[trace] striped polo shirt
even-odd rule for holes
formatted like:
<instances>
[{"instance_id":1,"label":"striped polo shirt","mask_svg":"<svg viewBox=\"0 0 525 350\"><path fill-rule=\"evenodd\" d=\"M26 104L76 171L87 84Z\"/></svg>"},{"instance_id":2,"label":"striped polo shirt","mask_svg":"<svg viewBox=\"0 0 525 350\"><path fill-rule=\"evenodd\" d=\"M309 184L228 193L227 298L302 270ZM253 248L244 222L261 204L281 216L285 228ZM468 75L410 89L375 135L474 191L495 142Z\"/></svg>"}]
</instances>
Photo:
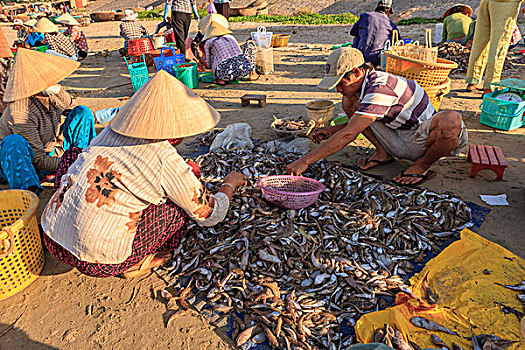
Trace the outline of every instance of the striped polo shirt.
<instances>
[{"instance_id":1,"label":"striped polo shirt","mask_svg":"<svg viewBox=\"0 0 525 350\"><path fill-rule=\"evenodd\" d=\"M374 117L380 120L392 129L411 129L415 128L423 121L432 118L436 112L431 103L427 94L421 86L414 81L403 78L398 76L383 72L372 70L366 76L362 88L360 96L360 103L356 113Z\"/></svg>"}]
</instances>

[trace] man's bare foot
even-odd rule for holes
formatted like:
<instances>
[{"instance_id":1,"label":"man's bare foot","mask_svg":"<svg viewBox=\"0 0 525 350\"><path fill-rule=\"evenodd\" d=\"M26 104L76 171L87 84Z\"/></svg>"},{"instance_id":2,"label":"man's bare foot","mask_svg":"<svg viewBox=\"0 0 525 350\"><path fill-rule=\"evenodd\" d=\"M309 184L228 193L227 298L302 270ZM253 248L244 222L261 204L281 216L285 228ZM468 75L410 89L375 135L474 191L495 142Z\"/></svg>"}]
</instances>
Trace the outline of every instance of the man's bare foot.
<instances>
[{"instance_id":1,"label":"man's bare foot","mask_svg":"<svg viewBox=\"0 0 525 350\"><path fill-rule=\"evenodd\" d=\"M466 91L469 92L478 91L482 91L483 89L483 87L478 84L468 84L466 88Z\"/></svg>"},{"instance_id":2,"label":"man's bare foot","mask_svg":"<svg viewBox=\"0 0 525 350\"><path fill-rule=\"evenodd\" d=\"M372 156L373 157L368 157L360 158L357 163L357 167L362 170L366 170L371 169L378 166L392 163L395 159L393 157L386 153L377 153Z\"/></svg>"},{"instance_id":3,"label":"man's bare foot","mask_svg":"<svg viewBox=\"0 0 525 350\"><path fill-rule=\"evenodd\" d=\"M416 185L420 184L430 178L430 174L435 175L435 173L428 170L428 168L424 168L416 164L415 164L410 167L393 178L394 182L399 185Z\"/></svg>"}]
</instances>

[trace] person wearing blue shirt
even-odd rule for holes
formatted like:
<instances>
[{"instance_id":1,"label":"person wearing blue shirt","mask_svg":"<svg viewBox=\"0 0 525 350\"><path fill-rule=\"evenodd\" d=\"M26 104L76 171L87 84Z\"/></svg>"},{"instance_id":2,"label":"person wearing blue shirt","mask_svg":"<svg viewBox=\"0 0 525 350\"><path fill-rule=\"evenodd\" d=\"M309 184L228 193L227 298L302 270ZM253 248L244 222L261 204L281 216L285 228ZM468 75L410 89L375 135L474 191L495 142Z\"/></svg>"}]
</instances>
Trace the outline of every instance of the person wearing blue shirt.
<instances>
[{"instance_id":1,"label":"person wearing blue shirt","mask_svg":"<svg viewBox=\"0 0 525 350\"><path fill-rule=\"evenodd\" d=\"M353 47L361 51L366 61L377 67L380 63L381 51L384 49L386 41L392 38L393 31L398 29L395 23L388 17L393 13L392 8L392 0L380 0L374 12L368 12L361 14L359 19L353 26L349 34L354 36Z\"/></svg>"}]
</instances>

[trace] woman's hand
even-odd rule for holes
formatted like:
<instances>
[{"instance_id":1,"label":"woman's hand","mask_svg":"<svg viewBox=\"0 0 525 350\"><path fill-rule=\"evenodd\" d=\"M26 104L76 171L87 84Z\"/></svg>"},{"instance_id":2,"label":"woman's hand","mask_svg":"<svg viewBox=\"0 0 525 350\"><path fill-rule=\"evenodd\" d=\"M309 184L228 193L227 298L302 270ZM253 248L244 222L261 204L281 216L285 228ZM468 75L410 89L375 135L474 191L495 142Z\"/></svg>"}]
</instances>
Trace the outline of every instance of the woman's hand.
<instances>
[{"instance_id":1,"label":"woman's hand","mask_svg":"<svg viewBox=\"0 0 525 350\"><path fill-rule=\"evenodd\" d=\"M243 174L236 171L231 171L224 179L224 183L228 183L234 186L235 187L243 186L245 184L246 180L245 176Z\"/></svg>"}]
</instances>

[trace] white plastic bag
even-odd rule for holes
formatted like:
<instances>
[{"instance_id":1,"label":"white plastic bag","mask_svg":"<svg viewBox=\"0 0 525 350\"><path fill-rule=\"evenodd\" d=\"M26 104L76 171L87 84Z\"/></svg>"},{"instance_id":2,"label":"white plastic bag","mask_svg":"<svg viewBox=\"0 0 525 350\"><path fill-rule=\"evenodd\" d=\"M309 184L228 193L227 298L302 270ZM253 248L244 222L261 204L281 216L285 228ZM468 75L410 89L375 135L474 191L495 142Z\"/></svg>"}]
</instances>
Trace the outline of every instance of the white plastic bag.
<instances>
[{"instance_id":1,"label":"white plastic bag","mask_svg":"<svg viewBox=\"0 0 525 350\"><path fill-rule=\"evenodd\" d=\"M245 123L235 123L227 126L225 130L216 136L210 147L210 151L221 148L228 149L234 148L245 149L253 149L254 145L251 139L251 134L252 130L249 124Z\"/></svg>"},{"instance_id":2,"label":"white plastic bag","mask_svg":"<svg viewBox=\"0 0 525 350\"><path fill-rule=\"evenodd\" d=\"M273 34L273 32L267 32L265 27L263 26L259 26L256 32L251 32L251 36L253 41L255 42L257 46L265 48L267 48L271 47L271 43Z\"/></svg>"}]
</instances>

